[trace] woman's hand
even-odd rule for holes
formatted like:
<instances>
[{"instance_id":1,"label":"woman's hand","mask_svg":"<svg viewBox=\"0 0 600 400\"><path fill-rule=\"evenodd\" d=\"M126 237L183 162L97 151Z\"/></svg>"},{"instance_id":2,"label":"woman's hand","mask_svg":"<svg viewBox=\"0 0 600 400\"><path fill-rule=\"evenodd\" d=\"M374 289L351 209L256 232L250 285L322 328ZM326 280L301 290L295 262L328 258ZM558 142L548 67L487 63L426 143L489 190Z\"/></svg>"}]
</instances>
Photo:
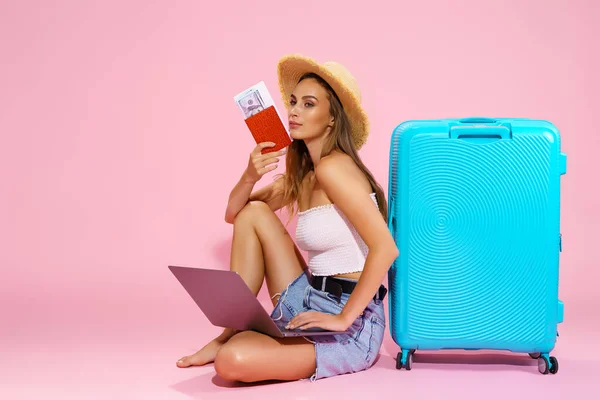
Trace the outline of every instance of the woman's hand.
<instances>
[{"instance_id":1,"label":"woman's hand","mask_svg":"<svg viewBox=\"0 0 600 400\"><path fill-rule=\"evenodd\" d=\"M261 152L264 148L273 147L277 144L271 142L260 142L251 153L249 159L248 166L245 172L245 177L253 183L259 182L263 175L277 168L280 156L284 155L286 152L285 148L279 151L263 154Z\"/></svg>"},{"instance_id":2,"label":"woman's hand","mask_svg":"<svg viewBox=\"0 0 600 400\"><path fill-rule=\"evenodd\" d=\"M335 315L327 314L315 311L309 311L297 314L286 326L286 329L298 329L303 330L311 328L318 328L338 332L342 332L348 329L352 323L352 321L348 321L340 314Z\"/></svg>"}]
</instances>

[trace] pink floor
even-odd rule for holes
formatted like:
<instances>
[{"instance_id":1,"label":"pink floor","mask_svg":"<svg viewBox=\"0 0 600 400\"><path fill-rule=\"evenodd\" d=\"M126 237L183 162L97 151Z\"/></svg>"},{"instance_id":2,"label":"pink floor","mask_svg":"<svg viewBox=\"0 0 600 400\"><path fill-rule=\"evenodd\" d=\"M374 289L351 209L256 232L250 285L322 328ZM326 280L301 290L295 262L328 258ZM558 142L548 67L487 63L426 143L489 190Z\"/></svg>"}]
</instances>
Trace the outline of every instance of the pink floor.
<instances>
[{"instance_id":1,"label":"pink floor","mask_svg":"<svg viewBox=\"0 0 600 400\"><path fill-rule=\"evenodd\" d=\"M192 352L217 333L191 301L183 295L151 300L132 299L94 300L69 296L39 297L35 300L13 297L12 303L2 302L8 312L3 322L0 338L0 399L208 399L242 398L279 399L309 399L332 396L343 399L366 398L442 398L481 399L534 398L539 399L594 398L599 385L600 372L595 346L598 333L598 320L591 308L572 310L570 319L560 327L560 337L554 354L561 361L559 374L543 376L537 372L536 363L526 355L487 351L469 352L417 352L413 371L396 371L394 357L398 348L387 334L380 358L372 369L361 373L320 380L314 383L307 381L253 385L236 384L224 381L216 376L212 365L181 370L174 365L179 356Z\"/></svg>"}]
</instances>

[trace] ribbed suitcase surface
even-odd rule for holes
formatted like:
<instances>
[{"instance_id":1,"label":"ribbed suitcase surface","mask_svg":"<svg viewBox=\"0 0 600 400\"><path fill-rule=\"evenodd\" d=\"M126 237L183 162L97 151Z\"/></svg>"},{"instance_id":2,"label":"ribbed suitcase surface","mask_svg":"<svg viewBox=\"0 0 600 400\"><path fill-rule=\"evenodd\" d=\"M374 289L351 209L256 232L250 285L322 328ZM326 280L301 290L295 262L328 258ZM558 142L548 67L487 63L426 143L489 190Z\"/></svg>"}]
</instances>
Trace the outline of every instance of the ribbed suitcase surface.
<instances>
[{"instance_id":1,"label":"ribbed suitcase surface","mask_svg":"<svg viewBox=\"0 0 600 400\"><path fill-rule=\"evenodd\" d=\"M393 338L403 351L398 360L399 369L412 361L412 349L493 349L540 354L540 373L546 367L551 373L556 360L548 354L555 346L558 323L562 321L562 303L558 299L559 254L561 247L560 224L560 176L566 172L566 157L560 150L560 134L550 122L525 119L498 119L473 118L460 120L408 121L399 125L393 133L390 147L389 226L400 250L399 256L389 271L390 330Z\"/></svg>"}]
</instances>

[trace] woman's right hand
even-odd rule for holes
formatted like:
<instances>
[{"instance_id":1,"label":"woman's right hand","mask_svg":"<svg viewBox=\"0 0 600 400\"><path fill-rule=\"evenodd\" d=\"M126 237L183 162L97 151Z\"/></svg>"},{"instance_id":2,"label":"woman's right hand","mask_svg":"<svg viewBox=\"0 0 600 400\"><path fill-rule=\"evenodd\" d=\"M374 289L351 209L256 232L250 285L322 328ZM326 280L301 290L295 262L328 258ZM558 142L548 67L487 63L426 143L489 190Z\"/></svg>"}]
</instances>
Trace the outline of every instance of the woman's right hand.
<instances>
[{"instance_id":1,"label":"woman's right hand","mask_svg":"<svg viewBox=\"0 0 600 400\"><path fill-rule=\"evenodd\" d=\"M277 168L280 156L286 155L286 149L283 149L277 152L272 152L264 154L261 153L262 149L275 146L276 144L272 142L260 142L251 153L249 159L248 166L246 170L246 177L255 183L261 179L263 175Z\"/></svg>"}]
</instances>

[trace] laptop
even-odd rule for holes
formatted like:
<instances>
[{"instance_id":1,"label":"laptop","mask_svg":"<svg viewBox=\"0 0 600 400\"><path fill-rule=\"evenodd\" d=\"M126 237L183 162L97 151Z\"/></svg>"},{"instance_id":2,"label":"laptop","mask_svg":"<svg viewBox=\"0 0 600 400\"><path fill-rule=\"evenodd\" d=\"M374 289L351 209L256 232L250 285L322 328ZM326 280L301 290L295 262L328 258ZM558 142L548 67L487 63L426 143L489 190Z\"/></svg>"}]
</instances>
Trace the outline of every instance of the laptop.
<instances>
[{"instance_id":1,"label":"laptop","mask_svg":"<svg viewBox=\"0 0 600 400\"><path fill-rule=\"evenodd\" d=\"M274 337L291 337L340 334L345 332L330 331L319 328L311 328L303 330L297 329L285 329L286 322L273 320L237 272L229 271L178 266L168 266L169 269L213 325L225 328L229 328L241 331L252 330Z\"/></svg>"}]
</instances>

